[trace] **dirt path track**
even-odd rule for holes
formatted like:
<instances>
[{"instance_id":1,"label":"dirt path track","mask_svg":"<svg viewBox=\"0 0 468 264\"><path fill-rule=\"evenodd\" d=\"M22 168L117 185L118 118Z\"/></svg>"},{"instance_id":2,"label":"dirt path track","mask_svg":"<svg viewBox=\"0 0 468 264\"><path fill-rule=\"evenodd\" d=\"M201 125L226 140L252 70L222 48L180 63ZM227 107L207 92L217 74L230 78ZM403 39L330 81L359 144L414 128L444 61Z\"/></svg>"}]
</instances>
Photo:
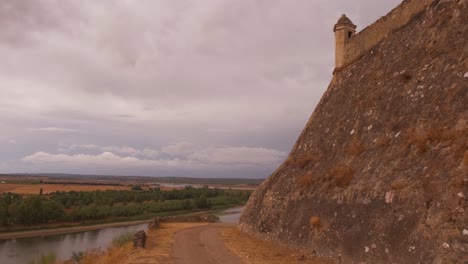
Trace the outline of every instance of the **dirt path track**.
<instances>
[{"instance_id":1,"label":"dirt path track","mask_svg":"<svg viewBox=\"0 0 468 264\"><path fill-rule=\"evenodd\" d=\"M243 263L240 258L239 258L227 249L221 236L220 233L224 228L231 228L236 225L220 224L212 224L210 225L200 226L182 230L176 233L173 249L173 259L176 264L239 264Z\"/></svg>"}]
</instances>

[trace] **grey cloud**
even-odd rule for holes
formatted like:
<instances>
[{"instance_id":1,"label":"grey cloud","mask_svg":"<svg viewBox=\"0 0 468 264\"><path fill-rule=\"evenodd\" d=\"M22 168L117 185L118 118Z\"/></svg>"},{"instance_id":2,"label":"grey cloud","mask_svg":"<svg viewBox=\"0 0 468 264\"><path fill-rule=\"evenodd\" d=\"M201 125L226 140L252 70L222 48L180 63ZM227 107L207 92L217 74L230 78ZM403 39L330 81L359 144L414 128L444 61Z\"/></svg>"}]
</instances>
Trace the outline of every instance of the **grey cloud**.
<instances>
[{"instance_id":1,"label":"grey cloud","mask_svg":"<svg viewBox=\"0 0 468 264\"><path fill-rule=\"evenodd\" d=\"M54 127L43 127L39 128L31 128L28 130L39 132L50 132L55 133L53 132L60 133L70 133L77 132L77 130L73 129L66 128Z\"/></svg>"},{"instance_id":2,"label":"grey cloud","mask_svg":"<svg viewBox=\"0 0 468 264\"><path fill-rule=\"evenodd\" d=\"M332 28L341 13L346 13L361 29L387 12L398 4L399 0L345 0L329 1L289 0L189 1L157 0L127 1L15 0L0 2L0 57L0 138L15 139L18 144L2 144L0 151L0 162L8 162L9 171L37 170L46 171L53 168L48 163L34 164L21 162L21 158L36 153L53 154L58 148L63 155L99 155L106 151L120 157L154 158L160 155L189 158L187 153L198 153L192 159L204 160L223 155L227 158L235 158L235 153L243 147L274 150L276 154L287 153L327 86L333 69L334 42ZM270 163L259 168L241 169L226 172L219 168L205 168L207 175L267 176L277 164L271 159L273 152L258 151ZM153 170L143 166L121 171L131 174L154 174ZM94 143L96 148L68 148L61 145L84 145ZM193 150L184 152L180 142L191 142ZM158 172L172 175L173 169L161 167ZM77 171L88 172L92 169L78 166ZM33 131L27 128L40 128Z\"/></svg>"}]
</instances>

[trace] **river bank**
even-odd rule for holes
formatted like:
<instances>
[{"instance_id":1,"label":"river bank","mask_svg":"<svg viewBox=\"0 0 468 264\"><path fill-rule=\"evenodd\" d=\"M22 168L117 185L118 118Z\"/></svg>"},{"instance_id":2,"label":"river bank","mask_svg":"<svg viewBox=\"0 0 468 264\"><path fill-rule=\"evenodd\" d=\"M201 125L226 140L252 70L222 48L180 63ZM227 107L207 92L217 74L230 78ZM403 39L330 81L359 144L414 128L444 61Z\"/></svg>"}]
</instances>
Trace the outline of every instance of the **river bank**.
<instances>
[{"instance_id":1,"label":"river bank","mask_svg":"<svg viewBox=\"0 0 468 264\"><path fill-rule=\"evenodd\" d=\"M4 233L0 233L0 240L15 239L21 238L36 237L64 234L73 233L103 229L103 228L120 227L135 225L148 223L151 219L146 219L144 220L121 222L107 223L103 224L82 226L66 227L50 229L29 230L14 232Z\"/></svg>"},{"instance_id":2,"label":"river bank","mask_svg":"<svg viewBox=\"0 0 468 264\"><path fill-rule=\"evenodd\" d=\"M148 215L142 219L120 219L113 221L105 222L76 224L69 226L63 225L59 227L50 226L42 228L21 230L16 230L9 232L0 232L0 240L16 239L21 238L39 237L71 233L76 233L80 232L97 230L105 228L118 227L122 227L148 223L152 219L156 217L164 216L187 215L212 214L217 214L220 212L229 212L234 209L241 207L237 206L234 206L236 207L219 208L215 210L193 211L178 211L167 214L158 214Z\"/></svg>"}]
</instances>

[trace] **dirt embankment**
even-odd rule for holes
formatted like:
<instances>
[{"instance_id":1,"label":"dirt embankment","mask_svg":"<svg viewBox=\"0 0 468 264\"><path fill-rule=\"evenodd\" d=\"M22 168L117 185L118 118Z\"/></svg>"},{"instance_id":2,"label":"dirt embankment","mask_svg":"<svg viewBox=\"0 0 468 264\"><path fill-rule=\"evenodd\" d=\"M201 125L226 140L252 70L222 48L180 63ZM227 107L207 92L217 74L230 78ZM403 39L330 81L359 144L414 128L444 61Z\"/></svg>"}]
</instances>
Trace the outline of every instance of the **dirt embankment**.
<instances>
[{"instance_id":1,"label":"dirt embankment","mask_svg":"<svg viewBox=\"0 0 468 264\"><path fill-rule=\"evenodd\" d=\"M231 224L195 223L162 223L160 228L149 231L145 248L134 250L121 262L115 263L134 264L164 263L169 264L215 264L219 263L228 264L282 264L286 263L315 264L328 264L327 260L320 259L302 252L297 251L290 248L256 238L239 231L236 225Z\"/></svg>"},{"instance_id":2,"label":"dirt embankment","mask_svg":"<svg viewBox=\"0 0 468 264\"><path fill-rule=\"evenodd\" d=\"M326 259L319 258L305 251L299 251L286 246L275 243L271 241L262 240L258 238L242 232L237 228L227 228L222 230L221 235L226 246L230 251L241 259L243 263L250 264L282 264L286 263L291 264L328 264L333 263Z\"/></svg>"},{"instance_id":3,"label":"dirt embankment","mask_svg":"<svg viewBox=\"0 0 468 264\"><path fill-rule=\"evenodd\" d=\"M282 264L286 263L309 264L330 264L326 261L309 255L304 252L300 252L287 247L264 241L241 232L237 228L235 224L205 223L193 223L189 222L177 223L160 223L159 227L148 230L145 247L133 250L131 242L124 245L111 247L105 251L99 250L93 250L85 254L79 263L84 264L149 264L154 263L177 264L215 264L219 263L228 264ZM72 262L68 260L67 264Z\"/></svg>"}]
</instances>

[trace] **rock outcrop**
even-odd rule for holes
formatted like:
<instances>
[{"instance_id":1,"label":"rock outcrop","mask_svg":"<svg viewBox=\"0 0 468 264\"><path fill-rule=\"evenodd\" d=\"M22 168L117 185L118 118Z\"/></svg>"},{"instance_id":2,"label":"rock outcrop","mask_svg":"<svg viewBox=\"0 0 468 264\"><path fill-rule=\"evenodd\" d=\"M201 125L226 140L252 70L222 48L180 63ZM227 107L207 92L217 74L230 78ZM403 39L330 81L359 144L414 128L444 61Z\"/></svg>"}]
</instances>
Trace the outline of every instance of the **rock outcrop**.
<instances>
[{"instance_id":1,"label":"rock outcrop","mask_svg":"<svg viewBox=\"0 0 468 264\"><path fill-rule=\"evenodd\" d=\"M133 237L133 246L135 249L140 248L145 248L145 247L147 236L144 230L139 230L141 231L136 232Z\"/></svg>"},{"instance_id":2,"label":"rock outcrop","mask_svg":"<svg viewBox=\"0 0 468 264\"><path fill-rule=\"evenodd\" d=\"M468 254L468 220L467 216L468 174L468 7L467 0L435 0L423 11L413 16L407 24L395 30L351 64L336 71L330 84L292 150L289 157L252 195L241 217L240 226L245 231L314 252L320 256L329 257L337 263L466 263Z\"/></svg>"},{"instance_id":3,"label":"rock outcrop","mask_svg":"<svg viewBox=\"0 0 468 264\"><path fill-rule=\"evenodd\" d=\"M151 220L148 224L148 230L155 230L160 228L160 222L159 218L155 218Z\"/></svg>"}]
</instances>

